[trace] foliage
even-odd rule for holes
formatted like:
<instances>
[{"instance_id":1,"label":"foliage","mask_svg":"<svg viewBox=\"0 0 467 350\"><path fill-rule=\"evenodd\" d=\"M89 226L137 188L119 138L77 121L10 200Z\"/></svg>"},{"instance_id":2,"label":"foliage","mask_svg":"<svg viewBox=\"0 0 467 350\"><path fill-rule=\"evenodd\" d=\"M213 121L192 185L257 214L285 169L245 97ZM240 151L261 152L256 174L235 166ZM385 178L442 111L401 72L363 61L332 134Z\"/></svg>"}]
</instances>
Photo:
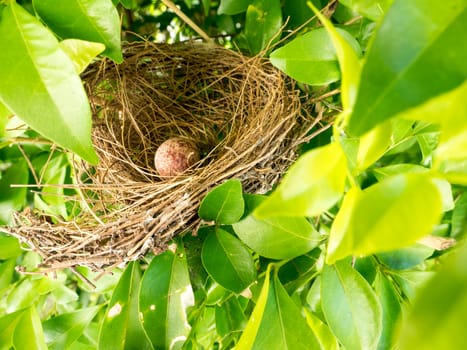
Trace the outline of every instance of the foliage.
<instances>
[{"instance_id":1,"label":"foliage","mask_svg":"<svg viewBox=\"0 0 467 350\"><path fill-rule=\"evenodd\" d=\"M145 349L158 348L197 349L229 348L246 349L320 349L467 348L462 326L466 307L466 246L461 244L467 232L467 177L466 48L457 41L467 35L467 6L463 0L452 0L449 6L434 0L396 1L341 0L335 10L325 1L287 1L282 8L279 1L257 0L177 1L178 5L209 32L227 34L218 40L227 46L234 43L247 52L269 54L272 64L302 83L304 98L318 98L318 104L340 109L330 134L294 163L275 190L266 196L243 193L240 181L232 178L211 191L200 204L199 215L206 222L195 237L189 234L175 240L164 254L150 255L101 276L83 267L41 275L36 269L39 259L35 253L23 251L15 238L0 234L0 349ZM7 225L13 212L32 205L63 219L72 219L77 209L63 201L64 185L73 181L66 154L39 137L39 133L91 162L95 161L89 138L90 116L77 73L100 51L117 61L121 60L115 15L120 11L124 27L141 29L144 21L166 30L175 17L149 1L121 1L117 8L105 0L95 1L97 14L85 5L77 15L72 8L85 1L70 1L65 7L44 6L54 1L34 1L34 8L8 0L0 5L0 128L0 222ZM445 252L426 245L428 241L445 243L455 237L460 247ZM61 19L76 15L76 28L64 28ZM322 9L321 23L312 17L316 7ZM179 29L176 39L189 34L188 28ZM60 185L40 188L39 182ZM303 24L291 37L286 34ZM37 131L24 128L22 120Z\"/></svg>"}]
</instances>

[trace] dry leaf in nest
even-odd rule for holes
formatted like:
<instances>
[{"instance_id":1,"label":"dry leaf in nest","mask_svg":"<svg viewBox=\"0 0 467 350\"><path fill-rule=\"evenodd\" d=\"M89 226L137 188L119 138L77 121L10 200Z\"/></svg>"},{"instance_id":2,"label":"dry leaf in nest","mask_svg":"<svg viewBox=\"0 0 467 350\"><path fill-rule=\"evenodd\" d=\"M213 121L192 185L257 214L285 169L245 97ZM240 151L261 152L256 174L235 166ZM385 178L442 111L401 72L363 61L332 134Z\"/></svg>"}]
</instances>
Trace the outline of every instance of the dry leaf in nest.
<instances>
[{"instance_id":1,"label":"dry leaf in nest","mask_svg":"<svg viewBox=\"0 0 467 350\"><path fill-rule=\"evenodd\" d=\"M90 67L83 76L93 111L93 141L100 159L99 166L90 167L83 162L75 162L77 185L88 210L83 210L74 221L51 224L39 219L17 216L14 234L21 237L44 257L44 266L59 268L79 264L98 267L138 258L150 249L157 251L165 249L167 242L176 234L195 229L199 223L197 209L202 198L215 186L230 178L240 178L245 190L251 193L263 193L268 191L295 158L295 149L312 125L312 120L301 118L301 106L298 92L285 80L284 76L266 61L258 57L250 58L218 46L196 43L169 45L144 42L127 46L124 51L125 61L120 65L104 60ZM154 166L155 151L165 140L176 137L188 140L200 150L200 160L179 175L171 177L160 177Z\"/></svg>"}]
</instances>

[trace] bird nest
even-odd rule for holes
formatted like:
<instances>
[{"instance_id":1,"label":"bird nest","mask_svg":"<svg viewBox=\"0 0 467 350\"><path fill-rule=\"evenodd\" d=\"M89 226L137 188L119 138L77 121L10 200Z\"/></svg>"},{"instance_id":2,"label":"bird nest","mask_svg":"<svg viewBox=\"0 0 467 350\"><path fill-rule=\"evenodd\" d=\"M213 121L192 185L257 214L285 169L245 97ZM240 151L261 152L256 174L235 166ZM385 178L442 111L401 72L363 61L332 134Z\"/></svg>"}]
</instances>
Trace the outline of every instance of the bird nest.
<instances>
[{"instance_id":1,"label":"bird nest","mask_svg":"<svg viewBox=\"0 0 467 350\"><path fill-rule=\"evenodd\" d=\"M245 191L252 193L264 193L270 190L296 156L297 145L303 142L316 122L305 113L297 89L276 69L260 57L246 57L236 52L218 46L193 42L173 45L144 42L129 45L124 48L124 62L119 65L105 59L90 66L83 76L93 112L93 142L100 160L96 167L81 161L74 161L75 188L80 195L70 199L79 201L82 209L72 222L52 220L44 215L18 214L13 234L26 242L43 257L43 267L60 268L82 264L98 268L136 259L151 250L156 253L166 249L167 244L175 235L185 232L195 232L201 222L197 214L200 201L213 187L231 178L240 178ZM200 160L186 171L176 176L160 177L154 167L154 154L161 143L172 137L181 137L195 144L201 152Z\"/></svg>"}]
</instances>

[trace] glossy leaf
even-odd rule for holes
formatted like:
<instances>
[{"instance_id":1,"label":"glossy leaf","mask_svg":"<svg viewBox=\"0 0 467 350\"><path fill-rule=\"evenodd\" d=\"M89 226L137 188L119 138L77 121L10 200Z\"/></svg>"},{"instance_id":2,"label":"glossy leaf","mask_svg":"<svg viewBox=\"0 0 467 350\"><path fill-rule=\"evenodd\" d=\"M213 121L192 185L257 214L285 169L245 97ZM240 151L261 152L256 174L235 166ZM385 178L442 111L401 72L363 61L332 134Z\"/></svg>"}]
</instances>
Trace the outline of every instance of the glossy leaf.
<instances>
[{"instance_id":1,"label":"glossy leaf","mask_svg":"<svg viewBox=\"0 0 467 350\"><path fill-rule=\"evenodd\" d=\"M60 48L66 53L73 63L76 71L78 74L82 73L95 57L105 50L105 45L101 43L97 43L93 42L76 39L67 39L60 42Z\"/></svg>"},{"instance_id":2,"label":"glossy leaf","mask_svg":"<svg viewBox=\"0 0 467 350\"><path fill-rule=\"evenodd\" d=\"M9 118L12 114L6 106L0 101L0 137L4 137L6 134L6 130L5 130L9 120Z\"/></svg>"},{"instance_id":3,"label":"glossy leaf","mask_svg":"<svg viewBox=\"0 0 467 350\"><path fill-rule=\"evenodd\" d=\"M153 258L145 273L141 282L139 308L143 326L150 340L155 348L177 348L185 341L190 329L187 319L187 308L193 306L194 302L194 297L190 282L184 249L182 245L178 245L175 251L169 250Z\"/></svg>"},{"instance_id":4,"label":"glossy leaf","mask_svg":"<svg viewBox=\"0 0 467 350\"><path fill-rule=\"evenodd\" d=\"M235 14L241 13L246 11L248 7L252 0L221 0L219 6L218 10L218 14L234 15Z\"/></svg>"},{"instance_id":5,"label":"glossy leaf","mask_svg":"<svg viewBox=\"0 0 467 350\"><path fill-rule=\"evenodd\" d=\"M320 346L315 336L307 325L299 309L287 293L276 276L272 277L272 284L265 282L270 278L267 272L266 279L256 306L242 336L237 345L236 349L320 349Z\"/></svg>"},{"instance_id":6,"label":"glossy leaf","mask_svg":"<svg viewBox=\"0 0 467 350\"><path fill-rule=\"evenodd\" d=\"M17 115L35 130L64 148L68 148L89 162L95 164L98 160L91 142L91 113L87 97L79 77L76 73L72 63L59 47L58 41L39 21L15 2L12 2L2 10L0 25L0 76L0 102Z\"/></svg>"},{"instance_id":7,"label":"glossy leaf","mask_svg":"<svg viewBox=\"0 0 467 350\"><path fill-rule=\"evenodd\" d=\"M388 178L362 191L353 187L347 194L331 228L326 261L331 263L350 255L365 255L392 250L412 244L420 238L430 233L441 217L442 209L442 201L439 189L431 177L427 174L404 174Z\"/></svg>"},{"instance_id":8,"label":"glossy leaf","mask_svg":"<svg viewBox=\"0 0 467 350\"><path fill-rule=\"evenodd\" d=\"M245 25L245 35L247 39L251 53L256 54L260 52L279 38L280 29L282 24L282 18L280 0L253 0L247 9Z\"/></svg>"},{"instance_id":9,"label":"glossy leaf","mask_svg":"<svg viewBox=\"0 0 467 350\"><path fill-rule=\"evenodd\" d=\"M105 318L101 326L99 337L99 349L151 349L153 349L145 333L142 325L139 319L138 300L139 287L141 275L137 262L130 262L127 266L118 283L114 290L109 304L107 309Z\"/></svg>"},{"instance_id":10,"label":"glossy leaf","mask_svg":"<svg viewBox=\"0 0 467 350\"><path fill-rule=\"evenodd\" d=\"M296 80L311 85L322 85L331 83L340 79L340 71L335 49L328 33L325 28L318 28L303 35L274 51L270 55L270 62L277 68ZM361 50L357 41L347 32L341 29L336 29L339 33L351 46L360 56Z\"/></svg>"},{"instance_id":11,"label":"glossy leaf","mask_svg":"<svg viewBox=\"0 0 467 350\"><path fill-rule=\"evenodd\" d=\"M40 318L36 311L34 307L30 307L23 313L16 326L13 335L13 345L15 349L42 350L48 350L45 340Z\"/></svg>"},{"instance_id":12,"label":"glossy leaf","mask_svg":"<svg viewBox=\"0 0 467 350\"><path fill-rule=\"evenodd\" d=\"M348 7L354 11L374 21L380 21L394 0L339 0L340 3Z\"/></svg>"},{"instance_id":13,"label":"glossy leaf","mask_svg":"<svg viewBox=\"0 0 467 350\"><path fill-rule=\"evenodd\" d=\"M467 46L459 45L458 38L467 36L467 3L463 0L452 0L448 6L436 0L416 0L412 1L396 0L387 13L368 51L365 64L361 74L361 82L353 113L349 120L348 129L351 134L358 136L369 130L379 123L403 111L416 106L463 83L467 76L467 67L464 60L467 55Z\"/></svg>"},{"instance_id":14,"label":"glossy leaf","mask_svg":"<svg viewBox=\"0 0 467 350\"><path fill-rule=\"evenodd\" d=\"M282 181L275 191L255 210L254 214L259 218L281 216L313 216L318 215L331 207L341 198L344 191L346 176L346 160L341 147L336 143L330 144L310 151L301 156L290 168Z\"/></svg>"},{"instance_id":15,"label":"glossy leaf","mask_svg":"<svg viewBox=\"0 0 467 350\"><path fill-rule=\"evenodd\" d=\"M245 244L262 256L274 259L289 259L304 254L319 245L321 241L320 235L306 219L302 217L293 218L291 217L273 217L265 219L258 219L252 214L249 215L237 223L233 224L234 231ZM264 196L254 195L245 196L245 200L248 212L250 212L264 200Z\"/></svg>"},{"instance_id":16,"label":"glossy leaf","mask_svg":"<svg viewBox=\"0 0 467 350\"><path fill-rule=\"evenodd\" d=\"M467 339L465 335L465 315L467 311L467 269L467 245L464 244L457 252L450 256L445 265L441 267L433 279L428 282L419 293L413 304L413 308L402 326L402 333L399 337L398 349L404 350L409 349L462 349L467 347Z\"/></svg>"},{"instance_id":17,"label":"glossy leaf","mask_svg":"<svg viewBox=\"0 0 467 350\"><path fill-rule=\"evenodd\" d=\"M237 222L242 216L244 212L244 202L242 194L242 186L240 181L236 179L231 179L210 191L202 201L199 208L198 213L203 220L210 221L214 221L218 224L228 225Z\"/></svg>"},{"instance_id":18,"label":"glossy leaf","mask_svg":"<svg viewBox=\"0 0 467 350\"><path fill-rule=\"evenodd\" d=\"M359 58L352 46L343 38L333 25L331 21L321 14L311 2L307 2L328 32L333 44L335 47L341 71L341 96L344 113L349 113L353 106L357 94L360 77L361 65Z\"/></svg>"},{"instance_id":19,"label":"glossy leaf","mask_svg":"<svg viewBox=\"0 0 467 350\"><path fill-rule=\"evenodd\" d=\"M0 183L0 191L1 195L0 200L0 224L6 224L10 223L12 213L21 209L26 203L26 199L27 191L26 187L15 188L11 187L12 184L21 185L27 184L29 180L29 173L26 161L21 158L15 162L1 174ZM11 247L14 255L16 248L9 246L10 247L5 254L9 254ZM10 244L16 245L10 240Z\"/></svg>"},{"instance_id":20,"label":"glossy leaf","mask_svg":"<svg viewBox=\"0 0 467 350\"><path fill-rule=\"evenodd\" d=\"M435 274L435 271L403 270L392 274L393 279L397 284L403 294L408 300L411 304L414 301L415 297L420 290L422 286L426 284Z\"/></svg>"},{"instance_id":21,"label":"glossy leaf","mask_svg":"<svg viewBox=\"0 0 467 350\"><path fill-rule=\"evenodd\" d=\"M434 249L425 246L420 244L417 244L410 247L402 248L394 251L379 253L376 255L381 262L390 268L394 270L403 270L412 268L421 263L426 259L430 257L434 253Z\"/></svg>"},{"instance_id":22,"label":"glossy leaf","mask_svg":"<svg viewBox=\"0 0 467 350\"><path fill-rule=\"evenodd\" d=\"M382 313L381 306L374 291L371 288L367 281L356 271L350 265L349 260L344 260L332 265L325 265L321 277L321 286L322 308L328 324L331 330L345 348L355 350L362 349L375 349L382 330Z\"/></svg>"},{"instance_id":23,"label":"glossy leaf","mask_svg":"<svg viewBox=\"0 0 467 350\"><path fill-rule=\"evenodd\" d=\"M398 295L392 283L384 274L380 272L376 276L374 283L374 288L382 307L382 332L379 340L377 350L394 349L394 336L402 310Z\"/></svg>"},{"instance_id":24,"label":"glossy leaf","mask_svg":"<svg viewBox=\"0 0 467 350\"><path fill-rule=\"evenodd\" d=\"M106 48L104 54L120 64L123 60L121 51L120 34L120 22L118 13L111 0L96 0L92 1L82 0L69 0L65 2L58 0L33 0L34 8L39 15L49 27L63 39L79 39L104 44Z\"/></svg>"},{"instance_id":25,"label":"glossy leaf","mask_svg":"<svg viewBox=\"0 0 467 350\"><path fill-rule=\"evenodd\" d=\"M252 255L244 244L234 236L222 229L216 227L207 237L203 245L202 254L202 261L206 270L215 281L225 288L235 292L240 293L256 279L256 271Z\"/></svg>"},{"instance_id":26,"label":"glossy leaf","mask_svg":"<svg viewBox=\"0 0 467 350\"><path fill-rule=\"evenodd\" d=\"M73 312L61 314L46 321L42 325L47 345L49 350L67 350L82 334L84 330L92 320L101 307L102 306L93 306L95 307L84 308Z\"/></svg>"},{"instance_id":27,"label":"glossy leaf","mask_svg":"<svg viewBox=\"0 0 467 350\"><path fill-rule=\"evenodd\" d=\"M0 260L5 260L18 257L21 253L22 252L20 246L19 242L17 238L0 233ZM3 193L1 191L0 193L2 193L2 197L3 197Z\"/></svg>"},{"instance_id":28,"label":"glossy leaf","mask_svg":"<svg viewBox=\"0 0 467 350\"><path fill-rule=\"evenodd\" d=\"M305 309L305 313L308 326L310 327L316 337L316 338L320 345L320 349L325 350L339 350L339 344L337 339L330 330L328 326L317 317Z\"/></svg>"}]
</instances>

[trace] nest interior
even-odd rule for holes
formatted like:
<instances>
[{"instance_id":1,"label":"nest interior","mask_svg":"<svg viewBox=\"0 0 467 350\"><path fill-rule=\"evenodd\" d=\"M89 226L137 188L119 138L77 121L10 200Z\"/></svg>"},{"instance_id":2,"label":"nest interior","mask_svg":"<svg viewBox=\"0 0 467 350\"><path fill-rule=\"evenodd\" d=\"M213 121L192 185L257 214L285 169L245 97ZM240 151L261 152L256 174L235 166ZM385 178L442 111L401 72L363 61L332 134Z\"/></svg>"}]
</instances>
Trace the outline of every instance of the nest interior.
<instances>
[{"instance_id":1,"label":"nest interior","mask_svg":"<svg viewBox=\"0 0 467 350\"><path fill-rule=\"evenodd\" d=\"M295 149L313 125L311 118L303 118L299 93L285 77L265 60L258 57L246 57L236 52L214 45L193 42L173 45L144 42L126 46L124 50L124 63L117 65L106 58L89 67L83 76L93 112L93 142L101 162L93 167L81 161L76 161L74 166L79 196L69 199L79 201L83 209L72 222L51 222L43 217L29 214L17 215L14 233L42 255L44 267L59 268L81 264L97 267L106 266L138 258L150 249L156 252L165 249L168 241L180 232L196 230L200 223L197 212L200 201L215 186L230 178L240 178L245 191L252 193L263 193L271 189L285 170L295 158ZM154 169L154 156L159 144L172 137L182 137L195 144L200 149L201 159L191 168L176 177L160 177Z\"/></svg>"}]
</instances>

